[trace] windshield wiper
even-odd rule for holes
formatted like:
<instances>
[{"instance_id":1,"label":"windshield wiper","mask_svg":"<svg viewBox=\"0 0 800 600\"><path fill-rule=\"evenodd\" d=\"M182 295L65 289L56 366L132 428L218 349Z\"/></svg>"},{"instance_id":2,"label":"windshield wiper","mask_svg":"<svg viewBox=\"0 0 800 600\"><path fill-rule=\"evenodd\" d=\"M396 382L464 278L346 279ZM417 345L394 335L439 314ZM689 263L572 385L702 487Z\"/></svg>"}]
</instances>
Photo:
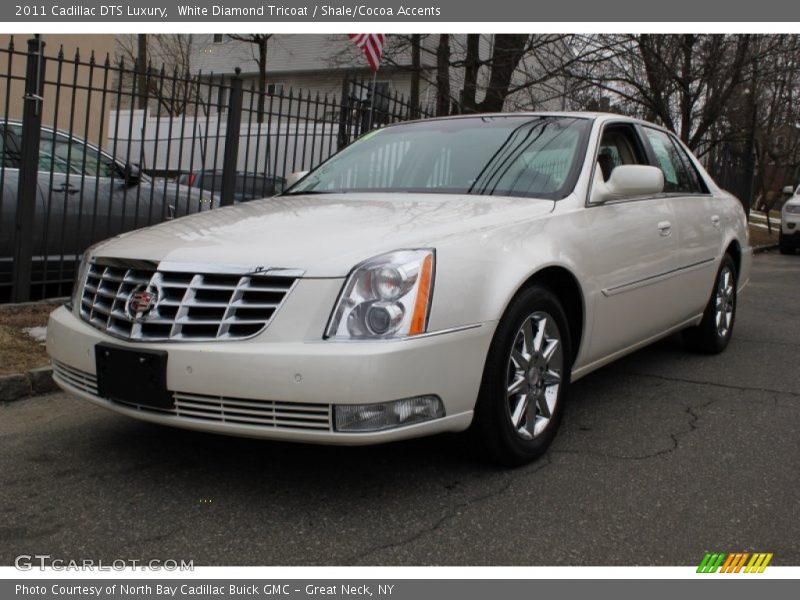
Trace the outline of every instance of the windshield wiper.
<instances>
[{"instance_id":1,"label":"windshield wiper","mask_svg":"<svg viewBox=\"0 0 800 600\"><path fill-rule=\"evenodd\" d=\"M312 195L331 194L346 193L346 190L309 190L305 191L291 191L282 193L283 196L304 195Z\"/></svg>"}]
</instances>

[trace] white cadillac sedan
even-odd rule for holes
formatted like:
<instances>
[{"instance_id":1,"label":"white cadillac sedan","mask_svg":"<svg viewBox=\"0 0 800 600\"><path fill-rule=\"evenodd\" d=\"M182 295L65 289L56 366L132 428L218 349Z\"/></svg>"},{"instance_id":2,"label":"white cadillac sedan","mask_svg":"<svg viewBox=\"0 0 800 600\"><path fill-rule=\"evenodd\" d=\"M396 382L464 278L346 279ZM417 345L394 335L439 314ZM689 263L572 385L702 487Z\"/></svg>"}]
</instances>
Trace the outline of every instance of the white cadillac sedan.
<instances>
[{"instance_id":1,"label":"white cadillac sedan","mask_svg":"<svg viewBox=\"0 0 800 600\"><path fill-rule=\"evenodd\" d=\"M157 423L219 433L316 443L369 444L470 428L492 458L509 465L531 460L544 452L557 432L569 383L630 352L680 330L691 350L720 353L732 337L738 292L748 279L751 261L745 215L738 200L719 188L675 135L651 124L610 114L547 113L467 116L398 124L368 133L310 173L281 196L194 215L116 237L86 251L71 304L51 314L47 342L56 381L64 390L122 414Z\"/></svg>"}]
</instances>

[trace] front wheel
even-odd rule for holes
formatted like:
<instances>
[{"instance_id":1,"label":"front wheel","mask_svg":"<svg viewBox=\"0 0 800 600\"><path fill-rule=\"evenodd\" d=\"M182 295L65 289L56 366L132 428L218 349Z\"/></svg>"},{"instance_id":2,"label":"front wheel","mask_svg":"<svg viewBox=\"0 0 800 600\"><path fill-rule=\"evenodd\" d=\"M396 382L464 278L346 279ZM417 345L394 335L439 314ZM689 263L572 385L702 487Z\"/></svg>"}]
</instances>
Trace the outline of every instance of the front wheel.
<instances>
[{"instance_id":1,"label":"front wheel","mask_svg":"<svg viewBox=\"0 0 800 600\"><path fill-rule=\"evenodd\" d=\"M780 253L785 255L789 255L794 253L794 247L790 245L785 241L784 236L782 230L779 236L779 249Z\"/></svg>"},{"instance_id":2,"label":"front wheel","mask_svg":"<svg viewBox=\"0 0 800 600\"><path fill-rule=\"evenodd\" d=\"M546 288L536 285L523 290L512 302L498 325L487 358L473 426L491 458L504 465L513 466L529 462L544 453L554 437L561 421L563 400L570 378L571 352L567 319L558 299Z\"/></svg>"},{"instance_id":3,"label":"front wheel","mask_svg":"<svg viewBox=\"0 0 800 600\"><path fill-rule=\"evenodd\" d=\"M735 265L730 255L726 253L719 268L711 297L706 307L701 323L697 326L689 328L683 331L683 338L689 348L696 351L708 354L717 354L722 352L727 346L731 338L735 319L737 299L737 275Z\"/></svg>"}]
</instances>

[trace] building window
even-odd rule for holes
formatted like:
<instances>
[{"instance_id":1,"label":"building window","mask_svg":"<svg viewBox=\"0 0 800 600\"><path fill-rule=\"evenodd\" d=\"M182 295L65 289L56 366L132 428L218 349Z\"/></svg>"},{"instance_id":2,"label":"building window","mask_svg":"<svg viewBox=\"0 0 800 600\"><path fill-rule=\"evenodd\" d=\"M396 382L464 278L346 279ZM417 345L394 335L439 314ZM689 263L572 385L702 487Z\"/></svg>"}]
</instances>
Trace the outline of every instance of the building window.
<instances>
[{"instance_id":1,"label":"building window","mask_svg":"<svg viewBox=\"0 0 800 600\"><path fill-rule=\"evenodd\" d=\"M389 108L390 96L390 83L387 81L375 81L375 92L374 107L377 110L386 112Z\"/></svg>"},{"instance_id":2,"label":"building window","mask_svg":"<svg viewBox=\"0 0 800 600\"><path fill-rule=\"evenodd\" d=\"M369 101L373 87L373 81L353 81L351 84L351 98L362 101ZM376 81L374 87L377 97L381 99L390 97L390 81Z\"/></svg>"},{"instance_id":3,"label":"building window","mask_svg":"<svg viewBox=\"0 0 800 600\"><path fill-rule=\"evenodd\" d=\"M284 93L284 83L271 83L267 85L267 95L277 95L282 96Z\"/></svg>"},{"instance_id":4,"label":"building window","mask_svg":"<svg viewBox=\"0 0 800 600\"><path fill-rule=\"evenodd\" d=\"M222 43L223 41L223 34L213 34L213 43L218 44Z\"/></svg>"}]
</instances>

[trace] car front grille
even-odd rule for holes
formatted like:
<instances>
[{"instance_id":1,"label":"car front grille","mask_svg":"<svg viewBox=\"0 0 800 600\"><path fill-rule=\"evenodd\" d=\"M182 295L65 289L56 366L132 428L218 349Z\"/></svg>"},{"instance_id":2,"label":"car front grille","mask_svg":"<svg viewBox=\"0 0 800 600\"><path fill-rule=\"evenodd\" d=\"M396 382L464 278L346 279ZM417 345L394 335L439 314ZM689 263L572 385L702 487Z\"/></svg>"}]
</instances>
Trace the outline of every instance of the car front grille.
<instances>
[{"instance_id":1,"label":"car front grille","mask_svg":"<svg viewBox=\"0 0 800 600\"><path fill-rule=\"evenodd\" d=\"M104 399L109 402L132 409L176 418L182 420L199 420L236 425L249 425L258 427L314 431L332 431L332 407L328 404L320 404L285 402L246 399L173 392L174 406L166 409L150 407ZM54 360L53 365L54 378L59 382L66 384L98 398L96 377L92 374L69 366Z\"/></svg>"},{"instance_id":2,"label":"car front grille","mask_svg":"<svg viewBox=\"0 0 800 600\"><path fill-rule=\"evenodd\" d=\"M272 274L203 272L192 269L188 271L156 267L152 263L138 262L121 263L117 261L107 264L96 262L89 266L81 294L80 314L83 320L115 337L135 341L196 341L241 339L255 335L265 328L296 282L298 277ZM131 306L132 297L137 294L152 299L152 305L144 312L137 313Z\"/></svg>"},{"instance_id":3,"label":"car front grille","mask_svg":"<svg viewBox=\"0 0 800 600\"><path fill-rule=\"evenodd\" d=\"M249 424L270 427L282 427L321 430L331 430L331 409L329 405L251 400L181 393L175 393L175 414L180 417L197 418L223 422Z\"/></svg>"},{"instance_id":4,"label":"car front grille","mask_svg":"<svg viewBox=\"0 0 800 600\"><path fill-rule=\"evenodd\" d=\"M67 365L58 361L53 361L53 375L56 380L70 385L82 391L92 395L97 396L98 392L96 376L92 374Z\"/></svg>"}]
</instances>

